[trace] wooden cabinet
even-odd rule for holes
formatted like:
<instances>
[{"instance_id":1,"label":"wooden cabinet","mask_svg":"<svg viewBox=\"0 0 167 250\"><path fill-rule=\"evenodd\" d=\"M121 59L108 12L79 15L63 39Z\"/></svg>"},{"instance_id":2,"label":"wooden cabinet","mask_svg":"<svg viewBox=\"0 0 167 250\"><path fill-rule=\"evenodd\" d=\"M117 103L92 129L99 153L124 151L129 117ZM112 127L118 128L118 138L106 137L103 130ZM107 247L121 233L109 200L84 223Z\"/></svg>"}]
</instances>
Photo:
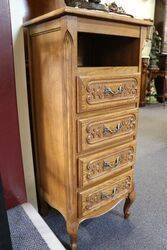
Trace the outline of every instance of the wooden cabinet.
<instances>
[{"instance_id":1,"label":"wooden cabinet","mask_svg":"<svg viewBox=\"0 0 167 250\"><path fill-rule=\"evenodd\" d=\"M101 147L102 148L107 145L110 146L116 144L121 144L124 142L128 142L131 140L135 139L136 134L137 120L137 115L136 110L130 110L129 112L125 111L122 113L123 112L119 112L112 114L104 114L96 116L92 118L88 118L80 119L78 121L78 152L80 153Z\"/></svg>"},{"instance_id":2,"label":"wooden cabinet","mask_svg":"<svg viewBox=\"0 0 167 250\"><path fill-rule=\"evenodd\" d=\"M95 184L99 181L103 181L106 178L113 178L111 177L117 174L120 174L123 170L131 168L135 163L135 159L136 151L135 141L130 142L132 143L126 144L121 145L123 146L116 147L102 151L101 152L88 155L81 157L79 157L78 162L78 178L79 187L86 187Z\"/></svg>"},{"instance_id":3,"label":"wooden cabinet","mask_svg":"<svg viewBox=\"0 0 167 250\"><path fill-rule=\"evenodd\" d=\"M72 249L76 249L77 232L79 224L86 219L103 214L111 209L121 200L125 198L124 214L126 219L129 215L129 208L135 197L134 186L134 168L136 153L136 135L138 119L138 110L140 86L141 64L141 52L150 22L144 21L122 16L95 11L67 7L53 11L48 14L29 21L25 25L28 33L30 80L30 94L31 98L30 107L32 118L35 159L38 192L40 199L61 212L67 223L67 229L72 239Z\"/></svg>"},{"instance_id":4,"label":"wooden cabinet","mask_svg":"<svg viewBox=\"0 0 167 250\"><path fill-rule=\"evenodd\" d=\"M140 86L139 75L135 77L135 75L130 76L126 78L126 77L113 78L111 73L108 71L106 76L104 70L103 75L97 75L97 74L86 76L79 76L77 79L77 103L78 108L77 112L79 113L81 112L108 108L113 107L118 107L124 105L122 104L127 104L131 103L132 104L137 103L139 96L139 88Z\"/></svg>"},{"instance_id":5,"label":"wooden cabinet","mask_svg":"<svg viewBox=\"0 0 167 250\"><path fill-rule=\"evenodd\" d=\"M93 214L97 210L105 208L106 205L110 203L114 205L116 200L117 202L127 196L129 192L131 192L133 185L134 180L133 179L133 170L130 171L125 173L100 184L93 187L85 191L85 190L80 193L79 194L78 204L79 214L79 218L80 216L83 220L83 217L89 214Z\"/></svg>"}]
</instances>

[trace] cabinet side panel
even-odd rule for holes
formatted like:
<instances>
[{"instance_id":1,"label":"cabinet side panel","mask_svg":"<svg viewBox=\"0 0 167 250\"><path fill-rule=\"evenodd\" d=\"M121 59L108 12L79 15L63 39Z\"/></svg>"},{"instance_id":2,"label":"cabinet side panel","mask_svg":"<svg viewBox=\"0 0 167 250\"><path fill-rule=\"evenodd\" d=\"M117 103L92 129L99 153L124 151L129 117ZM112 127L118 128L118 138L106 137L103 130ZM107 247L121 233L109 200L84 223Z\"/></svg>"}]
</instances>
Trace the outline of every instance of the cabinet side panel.
<instances>
[{"instance_id":1,"label":"cabinet side panel","mask_svg":"<svg viewBox=\"0 0 167 250\"><path fill-rule=\"evenodd\" d=\"M53 207L57 209L66 217L66 177L67 167L65 163L66 153L66 140L64 132L65 121L66 119L64 98L63 97L62 70L62 46L61 31L59 28L52 31L45 31L36 35L31 37L30 45L31 51L31 70L32 75L31 92L33 104L33 108L35 128L35 134L37 162L40 178L40 192L45 201L46 201Z\"/></svg>"}]
</instances>

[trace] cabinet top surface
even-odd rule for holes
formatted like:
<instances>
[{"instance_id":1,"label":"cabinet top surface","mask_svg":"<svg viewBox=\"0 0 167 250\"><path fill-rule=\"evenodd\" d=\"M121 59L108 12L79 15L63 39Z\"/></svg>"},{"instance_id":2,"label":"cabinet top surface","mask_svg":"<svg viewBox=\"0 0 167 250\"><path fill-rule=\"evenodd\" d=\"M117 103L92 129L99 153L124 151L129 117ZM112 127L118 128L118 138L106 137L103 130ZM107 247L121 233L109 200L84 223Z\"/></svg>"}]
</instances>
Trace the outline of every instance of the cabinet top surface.
<instances>
[{"instance_id":1,"label":"cabinet top surface","mask_svg":"<svg viewBox=\"0 0 167 250\"><path fill-rule=\"evenodd\" d=\"M142 26L151 26L154 24L150 21L149 21L141 19L137 19L127 16L117 14L113 13L108 13L100 11L94 10L81 9L72 7L65 7L53 11L43 15L30 20L24 23L24 27L36 24L46 22L44 21L52 20L59 17L67 15L72 16L84 17L104 20L117 22L126 23Z\"/></svg>"}]
</instances>

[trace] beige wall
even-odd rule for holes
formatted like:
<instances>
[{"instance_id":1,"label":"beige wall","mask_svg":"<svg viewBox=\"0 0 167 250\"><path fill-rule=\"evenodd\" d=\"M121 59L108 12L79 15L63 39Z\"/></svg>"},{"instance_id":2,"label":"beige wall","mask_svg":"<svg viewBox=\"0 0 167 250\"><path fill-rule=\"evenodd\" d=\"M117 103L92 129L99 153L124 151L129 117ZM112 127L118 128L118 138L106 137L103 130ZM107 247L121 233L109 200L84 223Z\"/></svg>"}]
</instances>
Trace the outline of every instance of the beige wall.
<instances>
[{"instance_id":1,"label":"beige wall","mask_svg":"<svg viewBox=\"0 0 167 250\"><path fill-rule=\"evenodd\" d=\"M123 7L127 13L134 15L137 18L141 18L152 19L154 18L155 0L115 0L116 4ZM114 1L108 0L102 0L103 3L109 3Z\"/></svg>"},{"instance_id":2,"label":"beige wall","mask_svg":"<svg viewBox=\"0 0 167 250\"><path fill-rule=\"evenodd\" d=\"M33 165L32 152L30 135L29 116L28 111L27 94L26 81L25 66L24 47L23 36L22 21L24 14L24 7L21 3L21 1L11 0L10 1L11 22L12 28L13 43L14 53L14 57L15 77L16 85L17 103L18 107L19 123L21 142L22 154L24 171L25 177L27 196L29 202L36 208L37 208L36 190L35 186L34 169Z\"/></svg>"},{"instance_id":3,"label":"beige wall","mask_svg":"<svg viewBox=\"0 0 167 250\"><path fill-rule=\"evenodd\" d=\"M24 51L23 38L22 20L24 15L25 10L22 1L10 0L11 17L14 52L14 58L15 70L16 82L17 100L19 117L19 121L21 140L23 161L25 177L28 200L36 207L37 207L36 199L36 195L34 173L32 155L31 141L30 136L30 130L28 114L27 93L26 84ZM138 18L153 18L154 14L154 8L155 0L115 0L116 3L120 5L129 13L133 15ZM107 2L107 0L102 1L103 1Z\"/></svg>"},{"instance_id":4,"label":"beige wall","mask_svg":"<svg viewBox=\"0 0 167 250\"><path fill-rule=\"evenodd\" d=\"M122 6L126 12L126 13L131 14L136 18L143 19L154 19L155 5L155 0L115 0L115 1L118 6ZM148 39L145 43L145 45L142 53L142 57L145 58L149 58L150 51L151 47L151 40ZM110 0L102 0L103 3L108 3L113 2Z\"/></svg>"}]
</instances>

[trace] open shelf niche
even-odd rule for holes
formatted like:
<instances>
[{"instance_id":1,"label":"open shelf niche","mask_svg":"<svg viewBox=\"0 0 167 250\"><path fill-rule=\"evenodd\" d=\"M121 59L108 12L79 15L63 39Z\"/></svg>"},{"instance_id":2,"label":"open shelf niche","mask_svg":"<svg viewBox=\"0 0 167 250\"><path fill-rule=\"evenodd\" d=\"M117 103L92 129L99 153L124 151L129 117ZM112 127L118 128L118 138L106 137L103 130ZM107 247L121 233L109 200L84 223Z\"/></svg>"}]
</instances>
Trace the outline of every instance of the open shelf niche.
<instances>
[{"instance_id":1,"label":"open shelf niche","mask_svg":"<svg viewBox=\"0 0 167 250\"><path fill-rule=\"evenodd\" d=\"M117 66L121 67L122 66L139 66L139 53L140 39L136 38L128 37L117 36L98 34L87 33L79 32L78 35L78 67L110 67Z\"/></svg>"}]
</instances>

